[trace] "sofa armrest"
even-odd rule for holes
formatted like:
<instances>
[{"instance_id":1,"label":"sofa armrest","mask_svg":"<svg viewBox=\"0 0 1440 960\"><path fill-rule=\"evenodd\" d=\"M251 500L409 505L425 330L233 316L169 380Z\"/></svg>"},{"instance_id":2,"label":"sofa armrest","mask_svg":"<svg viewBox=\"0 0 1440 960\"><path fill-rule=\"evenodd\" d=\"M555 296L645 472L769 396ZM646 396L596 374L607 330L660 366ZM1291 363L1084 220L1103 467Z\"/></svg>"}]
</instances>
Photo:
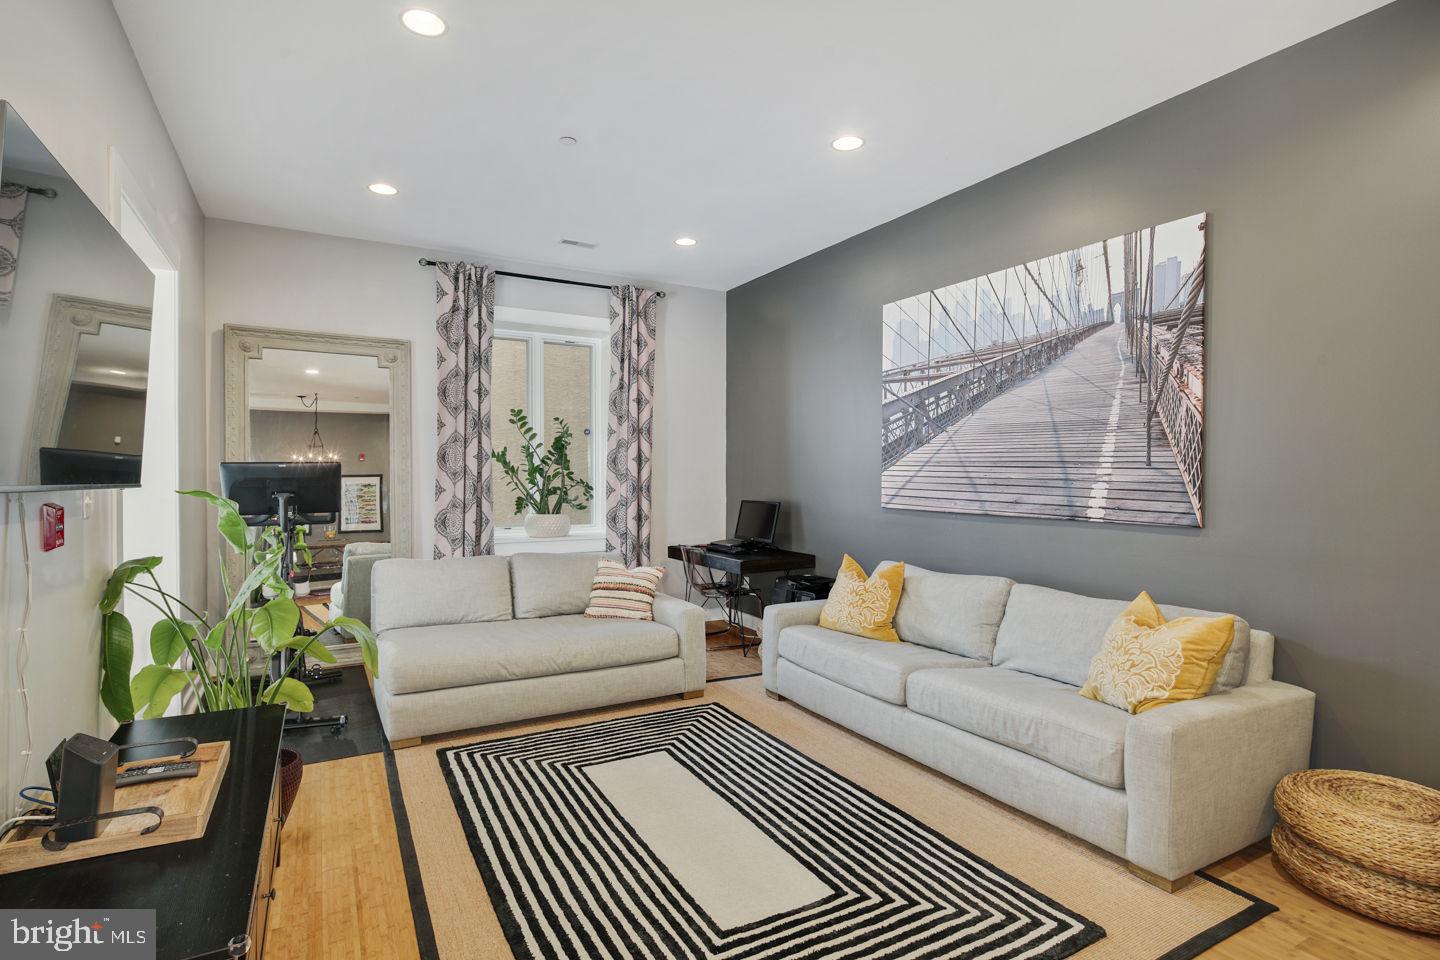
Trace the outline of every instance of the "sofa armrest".
<instances>
[{"instance_id":1,"label":"sofa armrest","mask_svg":"<svg viewBox=\"0 0 1440 960\"><path fill-rule=\"evenodd\" d=\"M1127 729L1124 764L1128 807L1127 860L1170 881L1204 867L1266 836L1274 820L1272 793L1279 780L1289 773L1308 768L1315 703L1314 693L1279 681L1246 684L1227 692L1159 707L1135 716Z\"/></svg>"},{"instance_id":2,"label":"sofa armrest","mask_svg":"<svg viewBox=\"0 0 1440 960\"><path fill-rule=\"evenodd\" d=\"M775 604L765 608L762 627L761 653L763 681L765 689L777 692L776 670L778 659L778 638L780 633L788 627L802 625L819 625L821 611L826 603L824 599L789 603Z\"/></svg>"},{"instance_id":3,"label":"sofa armrest","mask_svg":"<svg viewBox=\"0 0 1440 960\"><path fill-rule=\"evenodd\" d=\"M343 615L357 619L369 626L372 616L371 592L373 568L378 561L389 558L384 554L353 554L345 557L342 564L342 579L339 585L341 594L339 603L335 602L334 591L332 587L332 616Z\"/></svg>"},{"instance_id":4,"label":"sofa armrest","mask_svg":"<svg viewBox=\"0 0 1440 960\"><path fill-rule=\"evenodd\" d=\"M705 613L699 606L672 596L657 593L652 609L655 621L675 630L679 637L680 655L684 663L685 692L703 690L706 680L706 666Z\"/></svg>"}]
</instances>

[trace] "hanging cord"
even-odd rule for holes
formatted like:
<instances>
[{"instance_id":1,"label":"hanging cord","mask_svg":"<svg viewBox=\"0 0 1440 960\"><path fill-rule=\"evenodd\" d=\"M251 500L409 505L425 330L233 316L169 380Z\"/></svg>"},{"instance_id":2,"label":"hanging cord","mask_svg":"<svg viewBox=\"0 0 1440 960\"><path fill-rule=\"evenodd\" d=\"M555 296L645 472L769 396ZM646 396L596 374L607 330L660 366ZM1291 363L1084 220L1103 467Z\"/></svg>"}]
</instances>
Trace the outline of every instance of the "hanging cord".
<instances>
[{"instance_id":1,"label":"hanging cord","mask_svg":"<svg viewBox=\"0 0 1440 960\"><path fill-rule=\"evenodd\" d=\"M0 839L4 838L12 829L27 823L40 823L51 824L55 822L55 818L50 815L27 814L5 820L0 826Z\"/></svg>"},{"instance_id":2,"label":"hanging cord","mask_svg":"<svg viewBox=\"0 0 1440 960\"><path fill-rule=\"evenodd\" d=\"M55 807L54 792L51 788L42 786L29 786L20 789L17 794L21 799L39 807L50 808ZM47 799L33 795L37 792L51 793L51 799Z\"/></svg>"},{"instance_id":3,"label":"hanging cord","mask_svg":"<svg viewBox=\"0 0 1440 960\"><path fill-rule=\"evenodd\" d=\"M25 573L25 597L21 622L17 629L19 639L16 654L18 692L24 717L24 746L20 753L22 764L19 781L24 783L29 777L30 763L33 752L33 729L28 691L27 674L29 655L28 631L30 624L33 599L33 572L29 548L24 495L19 495L11 498L17 504L23 564Z\"/></svg>"}]
</instances>

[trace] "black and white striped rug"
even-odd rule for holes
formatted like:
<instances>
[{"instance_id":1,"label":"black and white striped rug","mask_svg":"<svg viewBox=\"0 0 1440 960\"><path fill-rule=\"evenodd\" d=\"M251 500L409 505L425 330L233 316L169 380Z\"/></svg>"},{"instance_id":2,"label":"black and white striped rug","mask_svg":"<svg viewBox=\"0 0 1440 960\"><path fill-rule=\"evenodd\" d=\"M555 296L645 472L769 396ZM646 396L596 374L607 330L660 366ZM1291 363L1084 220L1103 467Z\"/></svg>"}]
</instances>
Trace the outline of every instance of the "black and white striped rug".
<instances>
[{"instance_id":1,"label":"black and white striped rug","mask_svg":"<svg viewBox=\"0 0 1440 960\"><path fill-rule=\"evenodd\" d=\"M719 705L712 703L455 747L437 753L482 877L516 958L535 958L732 958L736 960L942 960L1059 960L1106 936L1102 929Z\"/></svg>"}]
</instances>

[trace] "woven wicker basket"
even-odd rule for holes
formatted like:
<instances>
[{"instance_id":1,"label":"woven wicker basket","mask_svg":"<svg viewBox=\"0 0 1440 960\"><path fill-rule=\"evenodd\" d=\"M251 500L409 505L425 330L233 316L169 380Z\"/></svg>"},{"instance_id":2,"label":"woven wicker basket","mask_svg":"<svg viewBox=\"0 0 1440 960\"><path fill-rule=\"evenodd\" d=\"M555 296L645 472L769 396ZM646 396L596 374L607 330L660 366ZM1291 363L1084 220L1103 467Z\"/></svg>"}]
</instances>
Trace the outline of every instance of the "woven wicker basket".
<instances>
[{"instance_id":1,"label":"woven wicker basket","mask_svg":"<svg viewBox=\"0 0 1440 960\"><path fill-rule=\"evenodd\" d=\"M1271 836L1272 850L1276 858L1297 881L1314 892L1343 906L1386 923L1430 934L1440 933L1440 888L1416 883L1371 870L1335 856L1306 842L1281 821L1276 823Z\"/></svg>"},{"instance_id":2,"label":"woven wicker basket","mask_svg":"<svg viewBox=\"0 0 1440 960\"><path fill-rule=\"evenodd\" d=\"M280 802L282 819L287 818L297 795L303 778L304 769L303 758L299 752L287 747L282 747L280 769L281 791Z\"/></svg>"},{"instance_id":3,"label":"woven wicker basket","mask_svg":"<svg viewBox=\"0 0 1440 960\"><path fill-rule=\"evenodd\" d=\"M1440 887L1440 790L1386 776L1342 770L1309 770L1285 776L1275 790L1274 801L1279 818L1303 841L1340 859L1386 875L1429 887Z\"/></svg>"}]
</instances>

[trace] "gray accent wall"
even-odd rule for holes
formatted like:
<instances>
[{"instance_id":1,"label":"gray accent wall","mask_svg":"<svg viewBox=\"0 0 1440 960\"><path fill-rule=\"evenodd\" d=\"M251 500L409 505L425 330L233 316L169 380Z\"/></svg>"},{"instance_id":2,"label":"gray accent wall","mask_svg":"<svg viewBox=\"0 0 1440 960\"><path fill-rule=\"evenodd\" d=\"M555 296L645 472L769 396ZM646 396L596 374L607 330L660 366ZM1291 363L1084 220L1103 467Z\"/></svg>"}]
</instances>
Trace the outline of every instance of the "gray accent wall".
<instances>
[{"instance_id":1,"label":"gray accent wall","mask_svg":"<svg viewBox=\"0 0 1440 960\"><path fill-rule=\"evenodd\" d=\"M1143 587L1164 603L1234 611L1278 635L1276 675L1318 692L1314 765L1370 770L1440 784L1440 292L1440 3L1402 0L728 292L727 497L785 500L781 541L816 552L828 574L848 551L867 567L889 558L941 570L994 574L1104 597L1131 598ZM888 511L879 506L880 306L901 297L1199 211L1209 212L1206 528L1193 530Z\"/></svg>"}]
</instances>

